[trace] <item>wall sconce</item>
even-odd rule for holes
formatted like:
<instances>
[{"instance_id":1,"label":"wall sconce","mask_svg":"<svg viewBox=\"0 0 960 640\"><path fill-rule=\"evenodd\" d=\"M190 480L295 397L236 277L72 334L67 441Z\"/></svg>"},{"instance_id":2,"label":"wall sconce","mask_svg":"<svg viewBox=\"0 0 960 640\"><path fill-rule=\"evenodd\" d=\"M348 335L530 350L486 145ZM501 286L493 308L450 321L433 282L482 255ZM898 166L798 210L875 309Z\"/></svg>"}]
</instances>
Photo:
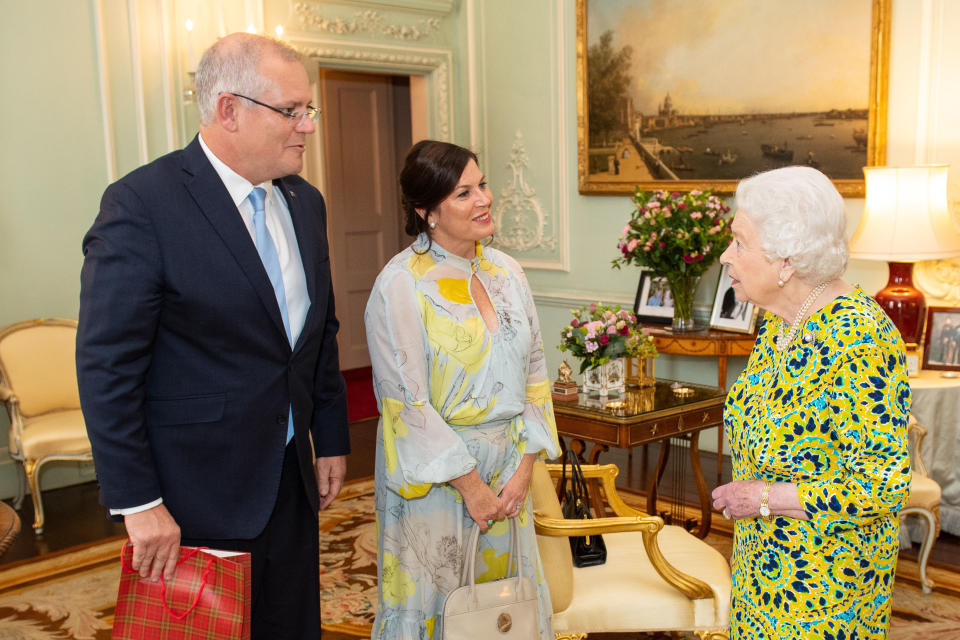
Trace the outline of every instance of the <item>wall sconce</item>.
<instances>
[{"instance_id":1,"label":"wall sconce","mask_svg":"<svg viewBox=\"0 0 960 640\"><path fill-rule=\"evenodd\" d=\"M182 94L183 98L184 104L189 104L194 102L196 93L195 82L197 60L195 56L193 38L193 33L195 25L192 19L188 18L185 22L186 38L186 54L188 70L186 73L186 78ZM284 32L284 28L282 24L278 24L275 28L275 32L277 40L282 40ZM251 22L246 29L247 33L255 34L258 32L255 26ZM226 34L221 32L221 37ZM224 26L221 23L221 31Z\"/></svg>"},{"instance_id":2,"label":"wall sconce","mask_svg":"<svg viewBox=\"0 0 960 640\"><path fill-rule=\"evenodd\" d=\"M193 34L194 24L193 20L188 18L185 23L186 32L188 69L186 82L184 86L183 93L184 104L188 104L193 102L195 97L195 86L196 64L193 46Z\"/></svg>"},{"instance_id":3,"label":"wall sconce","mask_svg":"<svg viewBox=\"0 0 960 640\"><path fill-rule=\"evenodd\" d=\"M948 164L910 167L864 167L866 194L864 212L850 242L850 256L854 258L888 261L889 278L886 286L874 296L899 330L906 344L920 344L926 312L926 304L922 293L912 283L913 262L960 257L960 235L952 220L947 204L947 184Z\"/></svg>"}]
</instances>

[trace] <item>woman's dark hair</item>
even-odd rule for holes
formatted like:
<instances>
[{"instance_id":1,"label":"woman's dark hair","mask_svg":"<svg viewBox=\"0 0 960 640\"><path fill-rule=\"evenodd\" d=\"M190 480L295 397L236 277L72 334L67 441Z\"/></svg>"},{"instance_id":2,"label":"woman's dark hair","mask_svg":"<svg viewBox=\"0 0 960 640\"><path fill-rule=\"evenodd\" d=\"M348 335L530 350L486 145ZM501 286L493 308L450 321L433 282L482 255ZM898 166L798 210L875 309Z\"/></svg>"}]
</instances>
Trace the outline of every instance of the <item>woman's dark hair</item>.
<instances>
[{"instance_id":1,"label":"woman's dark hair","mask_svg":"<svg viewBox=\"0 0 960 640\"><path fill-rule=\"evenodd\" d=\"M418 215L416 209L421 209L428 212L434 209L453 192L466 166L471 159L478 163L477 156L472 151L454 144L432 140L422 140L414 145L407 154L400 176L400 182L405 222L405 233L414 237L424 232L430 234L429 226L425 218Z\"/></svg>"}]
</instances>

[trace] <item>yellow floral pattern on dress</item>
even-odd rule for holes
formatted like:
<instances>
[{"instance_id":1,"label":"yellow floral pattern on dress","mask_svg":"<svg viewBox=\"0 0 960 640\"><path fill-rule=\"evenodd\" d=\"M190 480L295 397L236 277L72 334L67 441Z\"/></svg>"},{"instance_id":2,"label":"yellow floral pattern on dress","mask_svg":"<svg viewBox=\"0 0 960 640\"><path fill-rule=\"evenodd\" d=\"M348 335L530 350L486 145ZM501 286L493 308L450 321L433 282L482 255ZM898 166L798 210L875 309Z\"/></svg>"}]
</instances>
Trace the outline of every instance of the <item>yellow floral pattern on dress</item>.
<instances>
[{"instance_id":1,"label":"yellow floral pattern on dress","mask_svg":"<svg viewBox=\"0 0 960 640\"><path fill-rule=\"evenodd\" d=\"M416 593L416 587L410 576L400 568L398 558L386 552L382 560L383 566L380 580L384 601L388 603L403 605L409 597Z\"/></svg>"},{"instance_id":2,"label":"yellow floral pattern on dress","mask_svg":"<svg viewBox=\"0 0 960 640\"><path fill-rule=\"evenodd\" d=\"M385 572L390 557L389 576L382 576L374 638L380 640L418 640L440 635L445 594L459 585L465 545L475 524L459 492L448 483L474 470L496 495L510 482L525 452L556 458L559 448L540 331L532 294L518 264L502 252L478 246L472 260L450 254L423 236L391 261L379 275L368 302L365 318L375 388L381 412L376 455L376 504L378 523L379 572ZM519 513L519 559L524 575L537 584L541 640L552 640L550 597L542 576L528 498ZM475 570L483 581L507 576L510 535L506 520L500 520L481 536ZM490 332L472 298L476 285L484 288L496 315L496 331ZM416 589L408 594L406 582L397 582L401 571Z\"/></svg>"},{"instance_id":3,"label":"yellow floral pattern on dress","mask_svg":"<svg viewBox=\"0 0 960 640\"><path fill-rule=\"evenodd\" d=\"M898 332L876 303L860 290L837 298L807 320L794 345L783 354L777 354L773 343L783 321L767 313L748 364L728 394L723 416L730 439L734 480L758 479L796 483L800 500L810 520L783 517L743 519L736 521L732 563L733 577L731 639L827 638L864 640L886 638L890 617L890 599L897 556L898 514L909 492L910 474L905 428L910 400L904 348ZM776 358L786 358L780 377L773 380Z\"/></svg>"}]
</instances>

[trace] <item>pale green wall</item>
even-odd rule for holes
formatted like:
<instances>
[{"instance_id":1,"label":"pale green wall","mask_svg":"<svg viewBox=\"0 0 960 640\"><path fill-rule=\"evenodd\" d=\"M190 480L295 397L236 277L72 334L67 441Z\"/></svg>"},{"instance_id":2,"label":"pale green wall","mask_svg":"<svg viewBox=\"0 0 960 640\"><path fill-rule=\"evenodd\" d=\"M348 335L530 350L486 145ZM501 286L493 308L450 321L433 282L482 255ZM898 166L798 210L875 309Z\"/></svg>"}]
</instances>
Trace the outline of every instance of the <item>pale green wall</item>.
<instances>
[{"instance_id":1,"label":"pale green wall","mask_svg":"<svg viewBox=\"0 0 960 640\"><path fill-rule=\"evenodd\" d=\"M195 108L181 101L181 61L163 45L178 42L183 17L196 7L210 7L199 0L138 0L135 31L125 2L117 0L0 0L4 21L0 33L0 78L6 88L0 107L0 248L0 324L41 316L76 317L81 239L96 213L100 194L110 179L102 118L96 18L97 5L103 6L103 35L115 178L185 142L196 132ZM295 22L294 0L267 0L250 2L263 10L263 26L283 22L290 33L346 44L452 53L453 141L478 149L496 195L512 178L507 165L516 133L521 131L529 161L524 175L553 224L552 233L563 231L569 236L569 270L527 269L537 298L549 366L553 372L560 360L556 336L569 317L567 308L598 299L632 305L638 275L634 269L610 270L616 238L631 208L628 197L579 196L576 187L575 3L571 0L458 0L450 13L440 18L440 30L419 41L403 42L365 33L341 35L317 32ZM888 163L942 160L936 149L957 150L960 127L952 125L956 110L936 110L937 97L956 103L957 56L939 55L926 37L921 3L895 2L892 32ZM711 384L716 379L715 366L704 359L661 357L657 374ZM847 278L873 292L881 287L887 276L883 264L852 261ZM398 1L369 3L388 23L415 24L430 14L397 9ZM0 497L12 494L13 470L3 451L8 419L0 412ZM934 51L929 124L921 110L923 50ZM366 7L363 2L306 3L330 17L349 18ZM960 25L960 13L945 3L939 33L950 34ZM45 473L44 487L82 477L75 468ZM711 302L716 273L706 275L697 298L702 308ZM137 114L134 77L137 69L143 73L143 123ZM240 0L222 0L229 17L243 13L246 3ZM846 201L852 231L862 208L862 200ZM162 94L164 55L172 76L169 95ZM546 260L555 254L537 249L525 257ZM925 156L915 142L920 132L930 144ZM170 30L165 40L158 27L165 18ZM731 379L743 360L730 362ZM197 42L197 55L209 42Z\"/></svg>"},{"instance_id":2,"label":"pale green wall","mask_svg":"<svg viewBox=\"0 0 960 640\"><path fill-rule=\"evenodd\" d=\"M53 2L17 2L6 0L2 4L4 21L0 35L0 78L6 91L0 105L0 186L0 326L30 317L77 317L81 257L80 240L95 214L106 176L92 3L64 0ZM9 424L6 412L0 412L0 497L12 495L15 484L14 468L5 455ZM51 465L44 473L44 486L55 486L93 476L79 473L78 464Z\"/></svg>"}]
</instances>

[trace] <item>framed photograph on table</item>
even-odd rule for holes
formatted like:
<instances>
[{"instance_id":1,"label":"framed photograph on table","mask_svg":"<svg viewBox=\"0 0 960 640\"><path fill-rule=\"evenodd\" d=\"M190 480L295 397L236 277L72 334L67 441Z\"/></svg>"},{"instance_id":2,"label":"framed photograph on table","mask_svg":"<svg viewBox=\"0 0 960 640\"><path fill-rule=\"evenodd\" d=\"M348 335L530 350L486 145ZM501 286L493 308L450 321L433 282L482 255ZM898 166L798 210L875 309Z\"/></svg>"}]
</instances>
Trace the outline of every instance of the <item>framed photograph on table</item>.
<instances>
[{"instance_id":1,"label":"framed photograph on table","mask_svg":"<svg viewBox=\"0 0 960 640\"><path fill-rule=\"evenodd\" d=\"M633 310L639 321L643 322L668 324L672 322L673 316L673 300L666 277L654 275L650 270L643 270L641 274L635 299Z\"/></svg>"},{"instance_id":2,"label":"framed photograph on table","mask_svg":"<svg viewBox=\"0 0 960 640\"><path fill-rule=\"evenodd\" d=\"M922 368L926 369L960 373L960 307L942 307L934 306L928 307L927 311Z\"/></svg>"},{"instance_id":3,"label":"framed photograph on table","mask_svg":"<svg viewBox=\"0 0 960 640\"><path fill-rule=\"evenodd\" d=\"M760 171L797 163L818 168L831 178L842 195L860 197L864 194L863 166L885 164L891 12L892 0L806 0L695 2L668 0L576 0L578 187L581 194L632 194L635 188L676 190L712 189L721 194L733 193L738 180Z\"/></svg>"},{"instance_id":4,"label":"framed photograph on table","mask_svg":"<svg viewBox=\"0 0 960 640\"><path fill-rule=\"evenodd\" d=\"M728 273L728 265L723 265L720 276L710 319L710 327L721 330L745 333L752 333L754 329L757 315L759 310L757 306L748 302L740 302L736 298L732 284L733 280Z\"/></svg>"}]
</instances>

